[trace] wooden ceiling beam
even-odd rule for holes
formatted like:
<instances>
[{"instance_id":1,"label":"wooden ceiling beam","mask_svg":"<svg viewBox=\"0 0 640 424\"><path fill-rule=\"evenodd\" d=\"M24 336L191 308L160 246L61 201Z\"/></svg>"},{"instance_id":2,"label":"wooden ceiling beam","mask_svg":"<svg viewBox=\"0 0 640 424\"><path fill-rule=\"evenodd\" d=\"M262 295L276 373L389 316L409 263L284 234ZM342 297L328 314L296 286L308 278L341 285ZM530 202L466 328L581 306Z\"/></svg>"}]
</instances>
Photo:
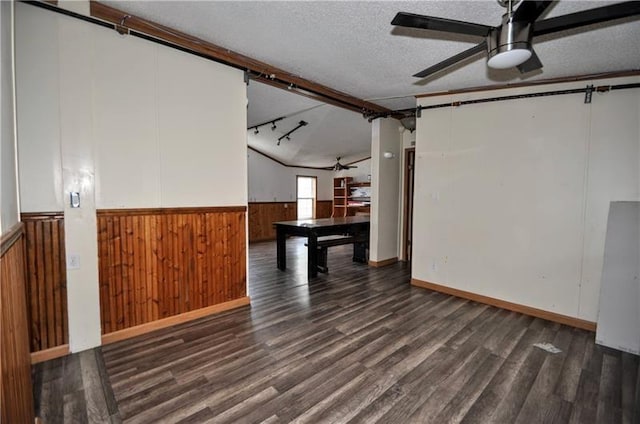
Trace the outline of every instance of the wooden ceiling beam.
<instances>
[{"instance_id":1,"label":"wooden ceiling beam","mask_svg":"<svg viewBox=\"0 0 640 424\"><path fill-rule=\"evenodd\" d=\"M290 73L281 69L174 29L139 17L134 16L96 1L90 1L90 12L92 17L112 23L120 33L126 33L137 32L160 41L248 72L252 79L258 80L283 89L289 88L294 92L359 113L367 115L374 113L389 113L391 110Z\"/></svg>"}]
</instances>

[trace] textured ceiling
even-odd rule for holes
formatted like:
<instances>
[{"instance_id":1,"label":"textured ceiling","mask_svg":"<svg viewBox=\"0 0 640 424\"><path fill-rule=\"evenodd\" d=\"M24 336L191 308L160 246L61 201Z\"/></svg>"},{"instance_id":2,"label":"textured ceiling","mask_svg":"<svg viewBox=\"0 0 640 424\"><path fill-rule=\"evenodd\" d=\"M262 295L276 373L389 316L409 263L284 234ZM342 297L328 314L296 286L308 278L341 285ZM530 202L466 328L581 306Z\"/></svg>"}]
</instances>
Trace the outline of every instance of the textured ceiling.
<instances>
[{"instance_id":1,"label":"textured ceiling","mask_svg":"<svg viewBox=\"0 0 640 424\"><path fill-rule=\"evenodd\" d=\"M445 90L614 71L640 69L640 20L631 19L574 30L534 39L534 47L544 66L543 70L523 75L511 70L504 71L488 70L485 56L481 54L458 66L422 80L412 78L412 74L477 44L480 40L474 37L451 35L430 31L395 28L389 24L398 11L409 12L498 26L504 10L496 1L449 1L412 2L374 1L361 2L279 1L199 1L193 2L145 1L132 2L111 1L103 2L124 11L166 25L270 64L305 78L392 109L409 108L415 105L414 95ZM249 125L301 110L314 104L308 100L286 96L279 104L261 105L279 96L267 93L273 89L249 89ZM601 6L611 2L573 1L560 1L542 18L556 16ZM285 162L301 164L309 155L299 151L294 155L282 156ZM336 110L324 119L344 113L343 120L363 120L356 114ZM307 142L319 146L322 140L310 138ZM332 126L325 123L325 130Z\"/></svg>"}]
</instances>

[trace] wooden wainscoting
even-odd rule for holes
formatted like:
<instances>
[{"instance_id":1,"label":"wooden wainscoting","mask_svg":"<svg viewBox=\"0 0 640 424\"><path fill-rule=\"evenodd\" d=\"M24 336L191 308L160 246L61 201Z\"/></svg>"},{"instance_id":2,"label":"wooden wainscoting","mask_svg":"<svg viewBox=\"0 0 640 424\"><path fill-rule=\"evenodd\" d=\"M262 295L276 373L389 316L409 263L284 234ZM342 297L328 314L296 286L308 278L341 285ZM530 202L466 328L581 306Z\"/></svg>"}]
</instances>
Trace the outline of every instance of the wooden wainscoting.
<instances>
[{"instance_id":1,"label":"wooden wainscoting","mask_svg":"<svg viewBox=\"0 0 640 424\"><path fill-rule=\"evenodd\" d=\"M251 202L248 207L249 223L249 242L253 242L271 240L275 240L276 233L272 222L292 220L297 219L297 209L296 202ZM332 211L332 201L316 201L316 218L327 218L331 217Z\"/></svg>"},{"instance_id":2,"label":"wooden wainscoting","mask_svg":"<svg viewBox=\"0 0 640 424\"><path fill-rule=\"evenodd\" d=\"M273 222L282 221L295 220L297 215L296 206L296 201L292 202L253 202L248 204L249 226L249 242L272 240L276 238L276 233L273 227Z\"/></svg>"},{"instance_id":3,"label":"wooden wainscoting","mask_svg":"<svg viewBox=\"0 0 640 424\"><path fill-rule=\"evenodd\" d=\"M156 321L165 318L246 297L246 206L232 207L105 210L97 210L101 321L102 333L106 334Z\"/></svg>"},{"instance_id":4,"label":"wooden wainscoting","mask_svg":"<svg viewBox=\"0 0 640 424\"><path fill-rule=\"evenodd\" d=\"M316 204L316 218L320 219L321 218L330 218L332 214L332 204L333 204L332 200L326 200L324 201L317 201Z\"/></svg>"},{"instance_id":5,"label":"wooden wainscoting","mask_svg":"<svg viewBox=\"0 0 640 424\"><path fill-rule=\"evenodd\" d=\"M68 329L64 222L63 212L21 213L21 218L25 225L27 296L29 307L30 340L31 352L38 352L68 344Z\"/></svg>"},{"instance_id":6,"label":"wooden wainscoting","mask_svg":"<svg viewBox=\"0 0 640 424\"><path fill-rule=\"evenodd\" d=\"M29 349L29 332L27 311L23 229L22 223L17 224L0 241L0 354L1 358L0 377L1 400L0 407L0 422L7 423L34 423L34 408L32 392L31 371L31 361Z\"/></svg>"}]
</instances>

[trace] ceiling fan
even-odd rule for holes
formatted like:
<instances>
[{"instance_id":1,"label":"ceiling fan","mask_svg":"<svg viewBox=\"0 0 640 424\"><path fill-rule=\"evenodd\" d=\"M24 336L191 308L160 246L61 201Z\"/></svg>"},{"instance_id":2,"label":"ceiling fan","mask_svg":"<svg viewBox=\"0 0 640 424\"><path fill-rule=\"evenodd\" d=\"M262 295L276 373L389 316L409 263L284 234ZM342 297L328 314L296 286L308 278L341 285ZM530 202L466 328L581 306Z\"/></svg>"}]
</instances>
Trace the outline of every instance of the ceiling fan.
<instances>
[{"instance_id":1,"label":"ceiling fan","mask_svg":"<svg viewBox=\"0 0 640 424\"><path fill-rule=\"evenodd\" d=\"M543 66L532 46L533 37L640 14L640 1L628 1L541 20L537 20L554 1L522 1L520 6L513 11L513 7L520 0L497 0L501 5L507 8L507 12L503 15L501 25L494 27L480 24L402 12L398 13L390 24L397 26L424 29L483 37L483 41L473 47L415 74L414 77L424 78L481 52L486 51L488 55L487 65L492 68L501 69L517 67L522 74L539 69Z\"/></svg>"},{"instance_id":2,"label":"ceiling fan","mask_svg":"<svg viewBox=\"0 0 640 424\"><path fill-rule=\"evenodd\" d=\"M357 166L353 165L344 165L340 163L340 161L341 157L336 157L336 162L333 166L324 168L324 169L331 170L335 171L346 170L353 168L357 168Z\"/></svg>"}]
</instances>

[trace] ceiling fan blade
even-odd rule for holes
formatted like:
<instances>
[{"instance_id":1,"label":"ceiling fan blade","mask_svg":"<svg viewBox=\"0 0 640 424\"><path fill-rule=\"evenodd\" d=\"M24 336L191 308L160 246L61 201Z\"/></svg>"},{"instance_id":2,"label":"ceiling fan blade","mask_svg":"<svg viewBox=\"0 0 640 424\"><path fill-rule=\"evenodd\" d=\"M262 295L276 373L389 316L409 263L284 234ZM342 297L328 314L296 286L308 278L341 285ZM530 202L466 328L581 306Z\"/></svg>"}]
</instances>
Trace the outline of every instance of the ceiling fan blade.
<instances>
[{"instance_id":1,"label":"ceiling fan blade","mask_svg":"<svg viewBox=\"0 0 640 424\"><path fill-rule=\"evenodd\" d=\"M513 21L519 21L532 22L536 21L541 14L550 6L555 2L551 1L523 1L521 5L517 8L513 15Z\"/></svg>"},{"instance_id":2,"label":"ceiling fan blade","mask_svg":"<svg viewBox=\"0 0 640 424\"><path fill-rule=\"evenodd\" d=\"M530 58L523 63L517 66L518 70L522 73L526 73L534 71L543 67L541 62L534 49L530 49L532 54Z\"/></svg>"},{"instance_id":3,"label":"ceiling fan blade","mask_svg":"<svg viewBox=\"0 0 640 424\"><path fill-rule=\"evenodd\" d=\"M486 41L484 41L471 48L449 58L420 72L413 75L414 77L423 78L451 66L456 63L472 56L482 51L486 51L487 47Z\"/></svg>"},{"instance_id":4,"label":"ceiling fan blade","mask_svg":"<svg viewBox=\"0 0 640 424\"><path fill-rule=\"evenodd\" d=\"M391 23L392 25L404 27L416 28L477 36L483 37L487 36L492 27L484 25L449 19L433 17L403 12L399 12L394 18Z\"/></svg>"},{"instance_id":5,"label":"ceiling fan blade","mask_svg":"<svg viewBox=\"0 0 640 424\"><path fill-rule=\"evenodd\" d=\"M533 35L537 36L561 31L597 23L604 22L621 18L638 15L640 14L640 2L636 1L630 1L619 3L560 16L542 20L535 23Z\"/></svg>"}]
</instances>

